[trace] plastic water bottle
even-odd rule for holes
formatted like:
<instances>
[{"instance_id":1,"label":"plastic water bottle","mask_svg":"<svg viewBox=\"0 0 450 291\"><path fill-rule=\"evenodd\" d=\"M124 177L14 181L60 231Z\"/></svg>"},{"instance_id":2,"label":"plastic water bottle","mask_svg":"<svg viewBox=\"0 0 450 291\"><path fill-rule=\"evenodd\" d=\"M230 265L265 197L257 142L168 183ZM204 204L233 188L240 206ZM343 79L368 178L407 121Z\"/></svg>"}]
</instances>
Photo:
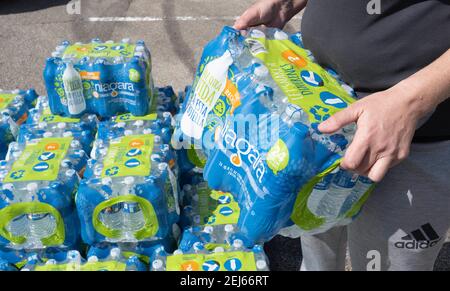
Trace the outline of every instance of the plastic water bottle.
<instances>
[{"instance_id":1,"label":"plastic water bottle","mask_svg":"<svg viewBox=\"0 0 450 291\"><path fill-rule=\"evenodd\" d=\"M86 104L85 99L83 93L83 87L81 78L79 73L75 69L73 65L72 61L69 60L66 64L66 68L63 74L63 79L64 89L67 100L68 109L70 114L75 115L81 114L86 108Z\"/></svg>"},{"instance_id":2,"label":"plastic water bottle","mask_svg":"<svg viewBox=\"0 0 450 291\"><path fill-rule=\"evenodd\" d=\"M340 211L340 214L344 214L351 209L352 206L362 198L362 197L369 189L373 184L373 183L370 179L366 177L360 176L351 192L351 193L344 202Z\"/></svg>"},{"instance_id":3,"label":"plastic water bottle","mask_svg":"<svg viewBox=\"0 0 450 291\"><path fill-rule=\"evenodd\" d=\"M131 240L135 240L134 233L139 230L142 229L145 224L145 221L142 210L139 204L140 203L124 202L122 210L123 220L123 229L125 238ZM135 177L126 177L124 180L125 188L123 193L133 194L133 189L135 181Z\"/></svg>"},{"instance_id":4,"label":"plastic water bottle","mask_svg":"<svg viewBox=\"0 0 450 291\"><path fill-rule=\"evenodd\" d=\"M328 192L332 181L334 176L337 172L339 169L338 167L337 169L327 175L320 180L314 187L307 202L308 207L311 212L317 215L318 214L317 212L320 204L322 200Z\"/></svg>"},{"instance_id":5,"label":"plastic water bottle","mask_svg":"<svg viewBox=\"0 0 450 291\"><path fill-rule=\"evenodd\" d=\"M41 239L48 237L54 233L56 228L56 222L53 216L48 213L37 214L33 213L28 213L15 218L8 224L7 229L15 236L23 236L27 238L26 244L27 248L41 248L43 247ZM26 193L24 201L29 202L38 201L37 195L38 187L39 187L37 183L29 183L26 187Z\"/></svg>"},{"instance_id":6,"label":"plastic water bottle","mask_svg":"<svg viewBox=\"0 0 450 291\"><path fill-rule=\"evenodd\" d=\"M339 171L334 177L327 194L323 198L320 202L317 210L317 214L329 218L335 218L339 215L341 208L348 196L350 196L352 189L355 185L359 175L343 170L339 170Z\"/></svg>"},{"instance_id":7,"label":"plastic water bottle","mask_svg":"<svg viewBox=\"0 0 450 291\"><path fill-rule=\"evenodd\" d=\"M305 125L309 124L308 118L306 114L303 110L303 109L296 105L292 104L291 104L286 101L286 105L283 112L281 114L281 120L285 123L290 127L292 127L296 122L300 122Z\"/></svg>"},{"instance_id":8,"label":"plastic water bottle","mask_svg":"<svg viewBox=\"0 0 450 291\"><path fill-rule=\"evenodd\" d=\"M266 271L270 270L268 268L267 261L266 257L264 253L263 247L259 245L257 245L253 247L253 249L257 271Z\"/></svg>"},{"instance_id":9,"label":"plastic water bottle","mask_svg":"<svg viewBox=\"0 0 450 291\"><path fill-rule=\"evenodd\" d=\"M81 269L82 263L82 259L81 255L78 251L74 250L67 252L67 265L68 271L80 271Z\"/></svg>"}]
</instances>

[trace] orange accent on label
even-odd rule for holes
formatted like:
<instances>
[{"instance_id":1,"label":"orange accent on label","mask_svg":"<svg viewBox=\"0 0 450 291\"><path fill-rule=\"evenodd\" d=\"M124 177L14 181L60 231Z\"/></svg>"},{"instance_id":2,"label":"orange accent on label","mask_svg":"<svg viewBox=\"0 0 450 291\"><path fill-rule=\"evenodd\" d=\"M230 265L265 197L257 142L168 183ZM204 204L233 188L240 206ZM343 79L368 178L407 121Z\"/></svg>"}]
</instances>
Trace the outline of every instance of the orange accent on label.
<instances>
[{"instance_id":1,"label":"orange accent on label","mask_svg":"<svg viewBox=\"0 0 450 291\"><path fill-rule=\"evenodd\" d=\"M133 148L138 148L143 146L144 144L144 142L142 140L138 139L130 141L129 146Z\"/></svg>"},{"instance_id":2,"label":"orange accent on label","mask_svg":"<svg viewBox=\"0 0 450 291\"><path fill-rule=\"evenodd\" d=\"M236 154L231 156L231 160L232 164L237 165L235 166L240 166L241 164L241 160L239 156L239 155Z\"/></svg>"},{"instance_id":3,"label":"orange accent on label","mask_svg":"<svg viewBox=\"0 0 450 291\"><path fill-rule=\"evenodd\" d=\"M86 52L91 48L87 46L83 46L81 47L80 47L76 49L77 51Z\"/></svg>"},{"instance_id":4,"label":"orange accent on label","mask_svg":"<svg viewBox=\"0 0 450 291\"><path fill-rule=\"evenodd\" d=\"M100 80L100 72L93 72L81 71L80 73L80 77L84 80Z\"/></svg>"},{"instance_id":5,"label":"orange accent on label","mask_svg":"<svg viewBox=\"0 0 450 291\"><path fill-rule=\"evenodd\" d=\"M17 121L16 123L20 126L22 124L27 120L28 114L26 113L24 113Z\"/></svg>"},{"instance_id":6,"label":"orange accent on label","mask_svg":"<svg viewBox=\"0 0 450 291\"><path fill-rule=\"evenodd\" d=\"M302 68L306 66L307 65L307 61L303 58L295 53L295 52L291 50L287 50L283 52L282 55L286 60L300 68Z\"/></svg>"},{"instance_id":7,"label":"orange accent on label","mask_svg":"<svg viewBox=\"0 0 450 291\"><path fill-rule=\"evenodd\" d=\"M175 166L175 160L173 159L172 158L169 162L169 167L172 168Z\"/></svg>"},{"instance_id":8,"label":"orange accent on label","mask_svg":"<svg viewBox=\"0 0 450 291\"><path fill-rule=\"evenodd\" d=\"M45 146L45 150L52 151L57 150L59 148L59 144L57 143L50 143Z\"/></svg>"},{"instance_id":9,"label":"orange accent on label","mask_svg":"<svg viewBox=\"0 0 450 291\"><path fill-rule=\"evenodd\" d=\"M232 106L230 113L232 115L235 110L235 109L241 105L241 98L237 88L229 79L227 79L225 88L223 92L223 96L224 94L230 102Z\"/></svg>"},{"instance_id":10,"label":"orange accent on label","mask_svg":"<svg viewBox=\"0 0 450 291\"><path fill-rule=\"evenodd\" d=\"M200 269L200 267L198 263L194 261L189 261L184 263L180 265L181 271L199 271Z\"/></svg>"},{"instance_id":11,"label":"orange accent on label","mask_svg":"<svg viewBox=\"0 0 450 291\"><path fill-rule=\"evenodd\" d=\"M3 103L5 100L4 99L0 97L0 103Z\"/></svg>"}]
</instances>

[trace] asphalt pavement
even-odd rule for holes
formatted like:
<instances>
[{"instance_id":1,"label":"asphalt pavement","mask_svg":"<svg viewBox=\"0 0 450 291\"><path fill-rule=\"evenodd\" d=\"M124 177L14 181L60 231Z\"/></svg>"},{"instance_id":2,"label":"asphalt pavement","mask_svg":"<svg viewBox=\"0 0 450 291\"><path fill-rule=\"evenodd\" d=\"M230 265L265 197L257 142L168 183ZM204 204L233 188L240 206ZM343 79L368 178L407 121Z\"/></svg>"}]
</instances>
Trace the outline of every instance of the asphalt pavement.
<instances>
[{"instance_id":1,"label":"asphalt pavement","mask_svg":"<svg viewBox=\"0 0 450 291\"><path fill-rule=\"evenodd\" d=\"M87 42L97 37L103 40L129 38L133 40L143 39L151 49L153 64L153 76L157 86L172 85L178 92L191 82L204 45L218 34L224 25L233 25L233 19L238 16L254 1L252 0L80 0L78 5L70 5L67 11L68 0L2 0L0 4L0 88L9 89L34 87L40 94L45 94L42 74L45 62L58 43L64 40ZM298 270L301 258L300 241L277 236L265 246L269 256L272 270ZM450 244L446 243L435 266L435 270L450 270ZM288 24L286 29L291 32L299 30L301 19L297 17Z\"/></svg>"}]
</instances>

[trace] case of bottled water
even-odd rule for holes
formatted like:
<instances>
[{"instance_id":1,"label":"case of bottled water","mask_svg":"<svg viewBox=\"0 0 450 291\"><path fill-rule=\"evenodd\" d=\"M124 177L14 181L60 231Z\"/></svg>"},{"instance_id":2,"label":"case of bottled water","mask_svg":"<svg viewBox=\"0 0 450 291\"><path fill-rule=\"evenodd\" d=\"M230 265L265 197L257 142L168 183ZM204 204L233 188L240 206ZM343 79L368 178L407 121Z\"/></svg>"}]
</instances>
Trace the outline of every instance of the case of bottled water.
<instances>
[{"instance_id":1,"label":"case of bottled water","mask_svg":"<svg viewBox=\"0 0 450 291\"><path fill-rule=\"evenodd\" d=\"M178 183L176 176L171 168L171 164L175 163L173 153L168 145L163 143L162 139L159 135L149 134L135 134L138 132L129 130L119 137L108 140L97 140L92 155L76 196L76 202L81 225L82 237L85 243L92 245L104 241L115 243L122 242L128 242L151 241L166 238L172 229L172 225L178 221L179 211Z\"/></svg>"},{"instance_id":2,"label":"case of bottled water","mask_svg":"<svg viewBox=\"0 0 450 291\"><path fill-rule=\"evenodd\" d=\"M24 123L27 118L28 111L32 106L38 96L35 90L31 89L27 91L21 90L4 90L0 89L0 160L4 160L8 147L10 143L16 140L18 133L18 126L23 123Z\"/></svg>"},{"instance_id":3,"label":"case of bottled water","mask_svg":"<svg viewBox=\"0 0 450 291\"><path fill-rule=\"evenodd\" d=\"M152 105L151 113L144 116L134 116L129 113L122 114L114 116L100 123L99 126L97 137L98 142L94 144L94 148L105 140L109 140L128 134L155 134L161 136L163 144L170 145L175 121L171 112L171 107L175 105L174 101L177 97L174 93L172 87L168 86L163 88L155 88L156 96ZM175 166L175 161L171 161L171 166ZM96 151L94 150L94 156Z\"/></svg>"},{"instance_id":4,"label":"case of bottled water","mask_svg":"<svg viewBox=\"0 0 450 291\"><path fill-rule=\"evenodd\" d=\"M153 84L151 72L152 65L150 53L143 40L132 44L128 38L118 42L110 41L102 42L98 39L94 39L91 43L71 43L64 40L55 50L47 61L44 73L44 78L46 85L52 113L57 115L77 117L84 113L94 113L102 117L108 117L122 113L129 112L134 115L141 116L148 114L153 95Z\"/></svg>"},{"instance_id":5,"label":"case of bottled water","mask_svg":"<svg viewBox=\"0 0 450 291\"><path fill-rule=\"evenodd\" d=\"M206 46L191 90L186 99L182 118L178 125L184 139L201 140L202 149L208 159L203 172L210 188L233 194L240 207L240 214L237 226L247 246L268 240L283 228L294 225L299 232L313 233L322 232L333 226L348 223L358 212L373 187L371 182L340 169L339 164L344 153L353 136L355 129L354 123L331 135L324 135L317 130L318 124L355 101L352 90L340 80L334 71L324 69L316 63L311 53L301 47L301 34L290 36L279 29L259 27L242 33L226 26L221 34ZM328 185L322 181L332 181Z\"/></svg>"},{"instance_id":6,"label":"case of bottled water","mask_svg":"<svg viewBox=\"0 0 450 291\"><path fill-rule=\"evenodd\" d=\"M216 246L230 244L235 237L240 210L238 204L230 193L211 190L199 173L197 177L193 178L194 184L185 184L181 192L181 197L182 208L179 225L184 229L179 244L179 248L184 251L189 250L195 243L200 242L204 243L207 249L212 249Z\"/></svg>"},{"instance_id":7,"label":"case of bottled water","mask_svg":"<svg viewBox=\"0 0 450 291\"><path fill-rule=\"evenodd\" d=\"M167 254L162 248L155 252L150 267L150 271L269 271L268 261L262 246L256 245L250 249L246 249L241 240L235 240L233 244L227 249L220 246L215 247L212 251L206 250L204 246L200 243L196 243L190 251L186 252L179 249L172 254Z\"/></svg>"},{"instance_id":8,"label":"case of bottled water","mask_svg":"<svg viewBox=\"0 0 450 291\"><path fill-rule=\"evenodd\" d=\"M38 95L34 89L27 90L27 91L18 89L14 90L6 90L0 89L0 111L2 115L8 115L19 125L26 121L27 117L28 109L32 108L33 104L38 97Z\"/></svg>"},{"instance_id":9,"label":"case of bottled water","mask_svg":"<svg viewBox=\"0 0 450 291\"><path fill-rule=\"evenodd\" d=\"M135 256L125 258L119 248L112 248L105 258L99 258L93 255L89 256L87 260L83 258L79 251L75 250L68 251L65 260L60 262L53 259L42 261L39 257L31 258L25 266L20 271L146 271L147 269L145 265Z\"/></svg>"},{"instance_id":10,"label":"case of bottled water","mask_svg":"<svg viewBox=\"0 0 450 291\"><path fill-rule=\"evenodd\" d=\"M0 238L0 256L8 257L17 264L27 252L55 247L65 248L75 246L79 241L79 225L73 200L74 195L79 183L79 178L76 168L83 168L87 159L79 143L75 143L72 137L65 138L45 138L34 140L23 145L14 144L14 149L9 152L11 156L8 161L0 161L0 219L1 223Z\"/></svg>"},{"instance_id":11,"label":"case of bottled water","mask_svg":"<svg viewBox=\"0 0 450 291\"><path fill-rule=\"evenodd\" d=\"M160 240L150 241L146 241L134 243L111 243L105 242L99 243L89 247L87 254L88 257L95 256L101 259L105 259L110 253L113 248L119 248L121 251L123 256L127 258L134 256L138 257L140 261L148 265L150 264L151 258L154 252L161 248L163 248L171 253L176 247L176 241L171 234L169 236L165 238Z\"/></svg>"},{"instance_id":12,"label":"case of bottled water","mask_svg":"<svg viewBox=\"0 0 450 291\"><path fill-rule=\"evenodd\" d=\"M81 143L83 150L88 154L90 153L97 130L98 119L95 114L86 114L79 118L69 118L51 114L48 103L48 99L41 95L38 100L35 108L29 110L28 118L26 123L21 125L17 140L20 144L35 139L53 137L57 138L68 137L72 137L76 140Z\"/></svg>"}]
</instances>

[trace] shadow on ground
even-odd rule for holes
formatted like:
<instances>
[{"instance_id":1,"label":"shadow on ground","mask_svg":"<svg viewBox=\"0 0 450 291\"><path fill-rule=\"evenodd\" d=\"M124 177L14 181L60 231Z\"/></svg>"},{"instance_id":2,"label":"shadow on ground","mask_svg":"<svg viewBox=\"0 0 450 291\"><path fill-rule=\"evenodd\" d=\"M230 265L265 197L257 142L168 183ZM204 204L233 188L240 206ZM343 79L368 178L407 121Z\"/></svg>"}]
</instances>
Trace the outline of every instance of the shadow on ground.
<instances>
[{"instance_id":1,"label":"shadow on ground","mask_svg":"<svg viewBox=\"0 0 450 291\"><path fill-rule=\"evenodd\" d=\"M71 1L68 0L3 0L0 6L0 15L15 14L35 11L51 7L65 5Z\"/></svg>"}]
</instances>

